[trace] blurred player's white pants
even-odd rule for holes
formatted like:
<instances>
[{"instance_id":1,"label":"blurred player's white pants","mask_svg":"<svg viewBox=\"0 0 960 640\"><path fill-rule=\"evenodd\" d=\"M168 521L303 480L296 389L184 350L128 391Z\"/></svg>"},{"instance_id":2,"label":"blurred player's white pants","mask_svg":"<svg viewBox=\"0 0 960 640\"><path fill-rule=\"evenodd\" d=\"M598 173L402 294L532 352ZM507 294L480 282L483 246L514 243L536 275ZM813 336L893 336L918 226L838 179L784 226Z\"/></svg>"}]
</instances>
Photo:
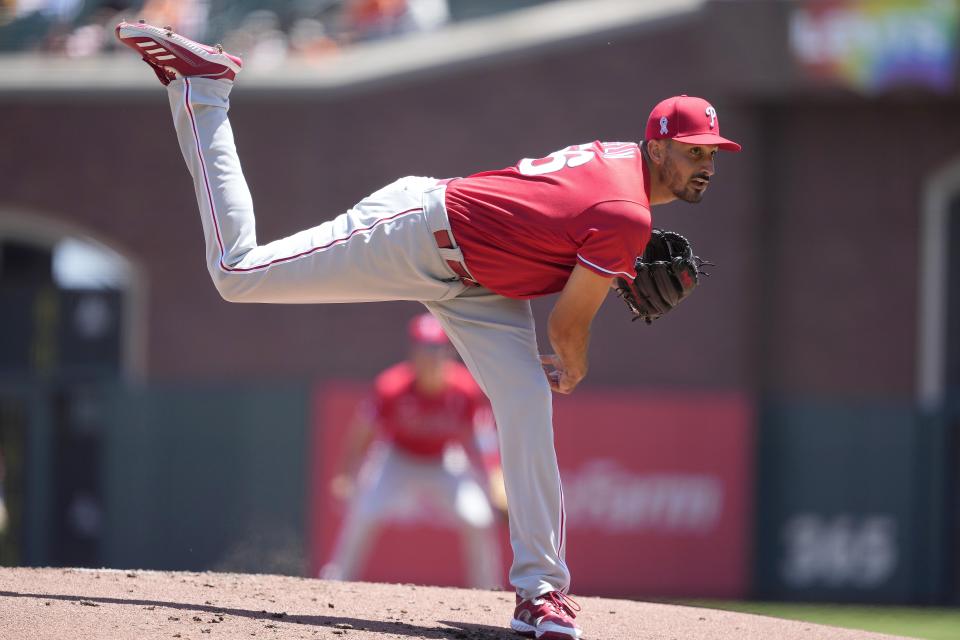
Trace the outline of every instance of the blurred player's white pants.
<instances>
[{"instance_id":1,"label":"blurred player's white pants","mask_svg":"<svg viewBox=\"0 0 960 640\"><path fill-rule=\"evenodd\" d=\"M348 211L313 228L264 245L257 245L253 204L240 164L227 114L232 82L196 78L171 81L168 93L181 151L193 178L205 236L208 271L220 294L229 301L273 303L322 303L403 300L422 301L438 319L492 405L497 425L514 557L509 580L524 599L569 587L570 576L565 560L565 516L552 427L552 395L540 362L530 301L506 298L481 287L468 287L458 280L446 260L463 258L458 249L439 249L432 233L450 228L444 204L444 188L431 178L405 177L366 197Z\"/></svg>"},{"instance_id":2,"label":"blurred player's white pants","mask_svg":"<svg viewBox=\"0 0 960 640\"><path fill-rule=\"evenodd\" d=\"M471 469L462 448L452 447L441 459L421 458L401 451L386 443L377 443L371 450L360 474L357 489L342 525L329 563L321 570L320 578L352 581L358 578L379 525L389 522L417 522L429 517L434 523L460 531L468 583L475 588L501 588L502 562L495 533L493 512L488 498ZM411 561L434 562L428 550L420 550L421 556L411 549Z\"/></svg>"}]
</instances>

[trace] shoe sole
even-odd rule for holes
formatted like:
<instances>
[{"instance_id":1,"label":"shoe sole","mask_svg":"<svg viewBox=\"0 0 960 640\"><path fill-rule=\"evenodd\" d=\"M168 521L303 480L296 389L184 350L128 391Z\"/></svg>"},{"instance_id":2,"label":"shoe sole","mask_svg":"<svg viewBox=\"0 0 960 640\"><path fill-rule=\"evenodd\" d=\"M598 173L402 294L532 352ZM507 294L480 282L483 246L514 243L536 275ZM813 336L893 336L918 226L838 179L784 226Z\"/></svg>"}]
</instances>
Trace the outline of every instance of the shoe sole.
<instances>
[{"instance_id":1,"label":"shoe sole","mask_svg":"<svg viewBox=\"0 0 960 640\"><path fill-rule=\"evenodd\" d=\"M223 66L235 74L239 73L242 67L234 62L229 56L224 53L206 51L198 43L161 28L145 24L133 24L127 23L118 29L118 35L121 40L132 38L148 38L163 43L169 43L187 50L206 62Z\"/></svg>"},{"instance_id":2,"label":"shoe sole","mask_svg":"<svg viewBox=\"0 0 960 640\"><path fill-rule=\"evenodd\" d=\"M512 619L510 627L513 631L519 635L529 638L536 638L536 628L520 620Z\"/></svg>"},{"instance_id":3,"label":"shoe sole","mask_svg":"<svg viewBox=\"0 0 960 640\"><path fill-rule=\"evenodd\" d=\"M582 630L575 628L573 629L547 622L539 626L535 635L536 640L578 640L582 634Z\"/></svg>"}]
</instances>

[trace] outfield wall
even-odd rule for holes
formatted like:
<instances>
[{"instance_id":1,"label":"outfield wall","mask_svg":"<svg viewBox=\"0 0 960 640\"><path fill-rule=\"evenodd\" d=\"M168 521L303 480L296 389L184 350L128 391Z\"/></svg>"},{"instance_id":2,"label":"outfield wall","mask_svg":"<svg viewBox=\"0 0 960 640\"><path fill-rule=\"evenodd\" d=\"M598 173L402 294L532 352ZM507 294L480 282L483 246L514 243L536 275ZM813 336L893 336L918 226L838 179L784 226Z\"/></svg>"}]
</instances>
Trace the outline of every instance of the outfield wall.
<instances>
[{"instance_id":1,"label":"outfield wall","mask_svg":"<svg viewBox=\"0 0 960 640\"><path fill-rule=\"evenodd\" d=\"M953 584L951 459L958 423L920 414L904 405L879 400L851 403L755 401L735 394L640 388L584 392L557 401L556 444L566 488L570 561L577 593L641 597L756 597L789 600L928 603L951 601ZM6 446L19 442L28 464L12 473L8 487L25 491L9 504L19 534L13 564L200 570L209 569L313 575L326 559L345 506L328 494L346 426L367 386L357 383L158 386L133 388L88 382L27 389L5 385L0 392ZM428 510L385 525L363 575L366 579L464 585L457 535L432 521Z\"/></svg>"}]
</instances>

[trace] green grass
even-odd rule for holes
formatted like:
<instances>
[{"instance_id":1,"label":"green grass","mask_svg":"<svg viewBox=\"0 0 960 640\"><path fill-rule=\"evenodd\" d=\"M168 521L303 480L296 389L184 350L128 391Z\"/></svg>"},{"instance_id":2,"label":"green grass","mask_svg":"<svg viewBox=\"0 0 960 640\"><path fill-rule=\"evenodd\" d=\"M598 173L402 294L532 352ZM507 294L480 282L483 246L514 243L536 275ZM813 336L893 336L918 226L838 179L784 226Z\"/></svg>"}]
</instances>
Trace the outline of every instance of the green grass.
<instances>
[{"instance_id":1,"label":"green grass","mask_svg":"<svg viewBox=\"0 0 960 640\"><path fill-rule=\"evenodd\" d=\"M685 604L702 607L742 612L828 625L931 640L960 640L960 608L935 608L821 604L713 601L692 601Z\"/></svg>"}]
</instances>

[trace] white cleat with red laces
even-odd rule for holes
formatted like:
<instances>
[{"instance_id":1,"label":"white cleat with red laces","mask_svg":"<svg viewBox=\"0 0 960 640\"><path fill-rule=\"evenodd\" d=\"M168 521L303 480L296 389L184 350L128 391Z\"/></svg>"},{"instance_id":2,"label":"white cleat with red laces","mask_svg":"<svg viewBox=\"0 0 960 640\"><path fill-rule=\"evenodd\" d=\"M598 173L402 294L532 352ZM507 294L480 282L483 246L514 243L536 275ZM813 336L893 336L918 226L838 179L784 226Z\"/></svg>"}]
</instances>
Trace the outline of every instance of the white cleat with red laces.
<instances>
[{"instance_id":1,"label":"white cleat with red laces","mask_svg":"<svg viewBox=\"0 0 960 640\"><path fill-rule=\"evenodd\" d=\"M560 591L553 591L525 601L517 594L517 603L510 629L521 635L539 640L577 640L582 636L582 631L573 620L581 607L571 598Z\"/></svg>"},{"instance_id":2,"label":"white cleat with red laces","mask_svg":"<svg viewBox=\"0 0 960 640\"><path fill-rule=\"evenodd\" d=\"M201 44L175 33L169 28L156 27L141 21L137 23L122 22L116 26L117 37L121 42L141 55L144 61L152 67L157 76L165 86L178 77L200 77L233 81L242 68L242 60L238 57L224 52L220 45L212 46Z\"/></svg>"}]
</instances>

